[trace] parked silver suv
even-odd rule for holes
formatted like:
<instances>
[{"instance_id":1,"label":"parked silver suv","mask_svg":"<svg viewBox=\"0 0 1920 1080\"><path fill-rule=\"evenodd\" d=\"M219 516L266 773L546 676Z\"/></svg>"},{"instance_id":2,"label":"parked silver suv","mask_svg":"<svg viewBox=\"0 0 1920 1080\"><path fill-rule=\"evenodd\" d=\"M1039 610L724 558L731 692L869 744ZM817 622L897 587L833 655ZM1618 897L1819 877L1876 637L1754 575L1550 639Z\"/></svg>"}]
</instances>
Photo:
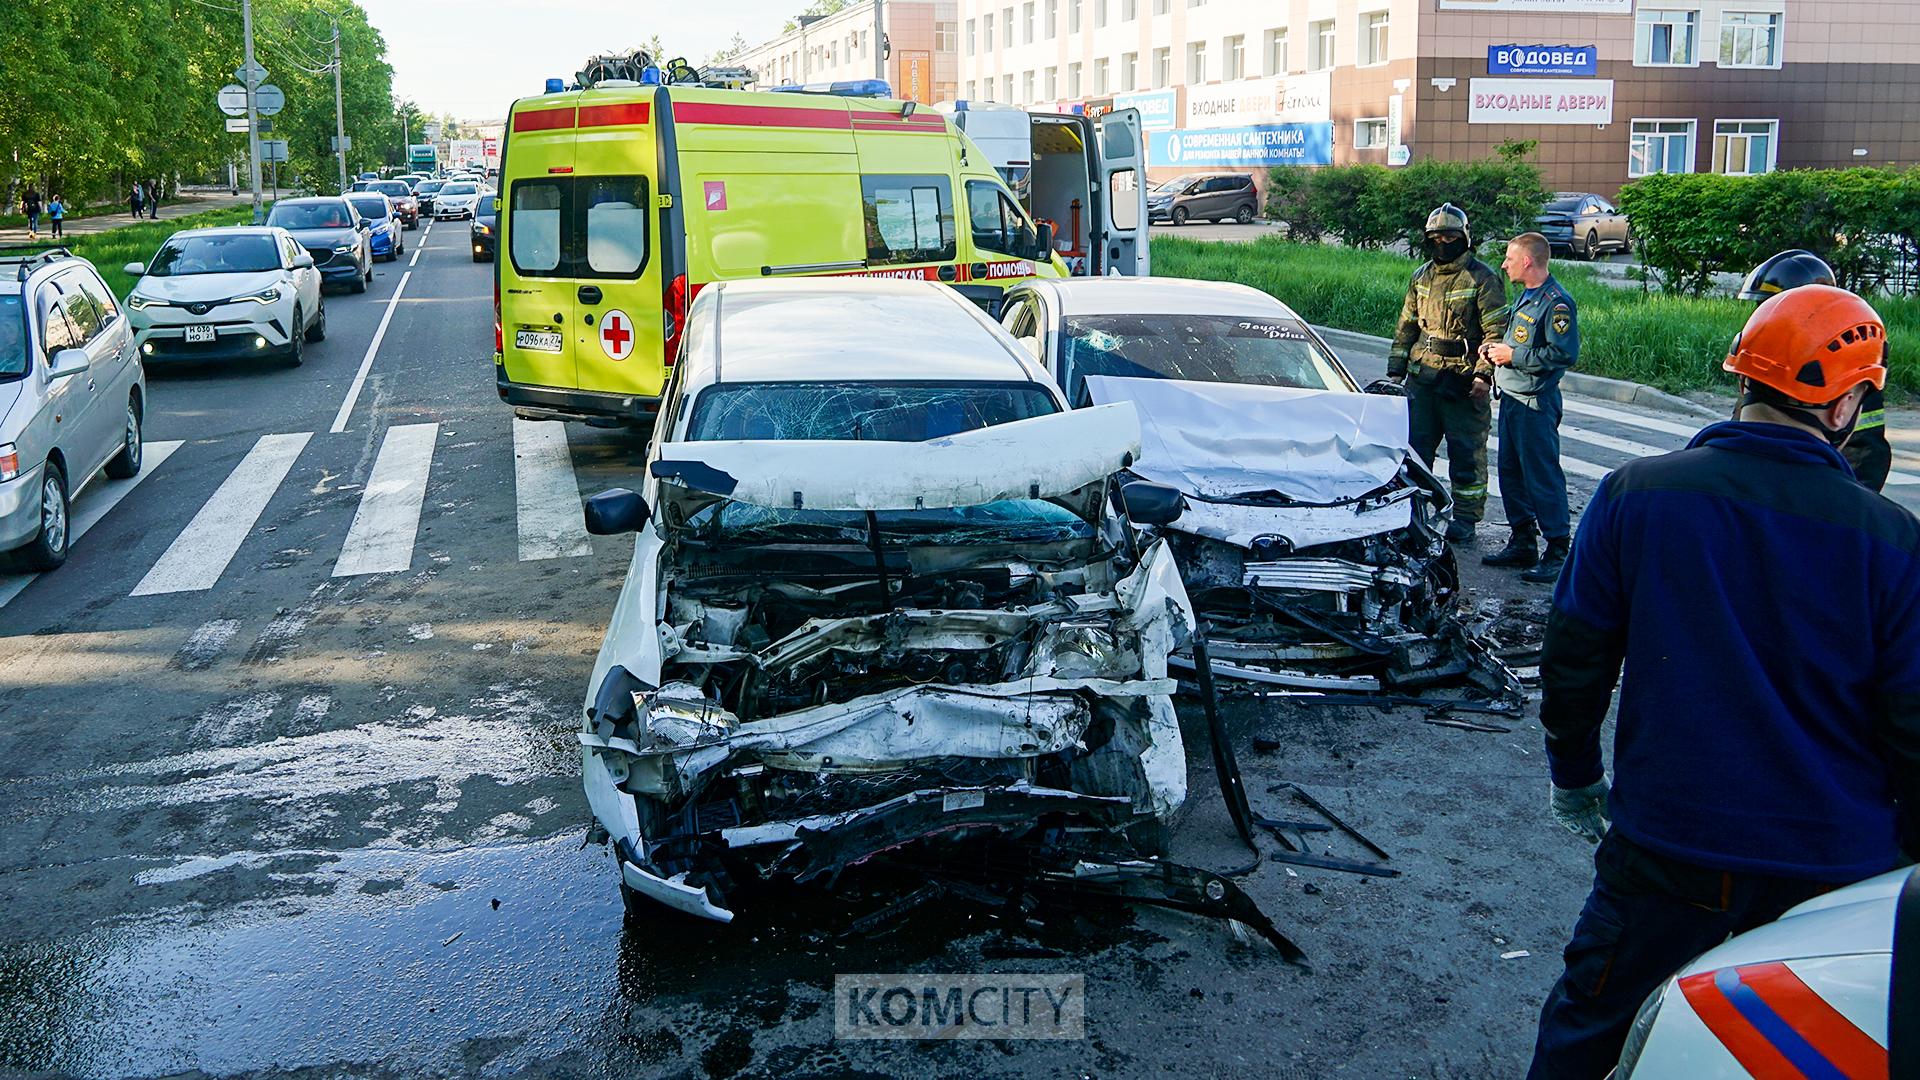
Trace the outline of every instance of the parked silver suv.
<instances>
[{"instance_id":1,"label":"parked silver suv","mask_svg":"<svg viewBox=\"0 0 1920 1080\"><path fill-rule=\"evenodd\" d=\"M0 550L36 572L54 569L66 560L70 533L70 499L100 471L114 478L130 478L140 470L145 383L130 322L92 265L61 247L0 248Z\"/></svg>"}]
</instances>

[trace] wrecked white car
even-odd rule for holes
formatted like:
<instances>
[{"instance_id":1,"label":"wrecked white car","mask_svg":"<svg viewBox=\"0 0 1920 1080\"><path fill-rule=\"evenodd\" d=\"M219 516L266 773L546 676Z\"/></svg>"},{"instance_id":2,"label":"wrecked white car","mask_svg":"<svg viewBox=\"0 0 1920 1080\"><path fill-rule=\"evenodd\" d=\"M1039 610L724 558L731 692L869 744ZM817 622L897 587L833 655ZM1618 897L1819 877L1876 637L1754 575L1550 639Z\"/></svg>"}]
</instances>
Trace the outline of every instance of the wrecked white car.
<instances>
[{"instance_id":1,"label":"wrecked white car","mask_svg":"<svg viewBox=\"0 0 1920 1080\"><path fill-rule=\"evenodd\" d=\"M1186 797L1186 763L1166 663L1192 624L1187 600L1165 543L1142 546L1114 508L1114 476L1136 457L1140 432L1131 405L1069 411L1046 375L968 301L936 285L813 281L716 284L699 295L659 422L644 490L603 492L587 503L588 528L602 534L637 530L635 553L589 685L581 734L585 793L617 856L629 915L657 921L663 908L725 923L746 888L774 880L831 885L849 867L882 862L922 875L969 874L993 860L951 856L976 841L1018 844L1026 874L1065 890L1136 894L1142 877L1163 881L1150 901L1264 922L1222 907L1249 901L1227 881L1155 861L1168 821Z\"/></svg>"},{"instance_id":2,"label":"wrecked white car","mask_svg":"<svg viewBox=\"0 0 1920 1080\"><path fill-rule=\"evenodd\" d=\"M1009 292L1002 323L1052 372L1075 406L1135 404L1143 427L1143 452L1129 473L1176 488L1186 496L1184 512L1156 533L1171 540L1197 611L1206 620L1212 668L1223 677L1310 691L1414 693L1445 686L1513 702L1519 689L1511 674L1465 631L1456 616L1457 567L1443 536L1452 509L1448 492L1410 451L1405 398L1363 393L1333 353L1293 311L1266 294L1241 285L1171 279L1139 278L1032 282Z\"/></svg>"}]
</instances>

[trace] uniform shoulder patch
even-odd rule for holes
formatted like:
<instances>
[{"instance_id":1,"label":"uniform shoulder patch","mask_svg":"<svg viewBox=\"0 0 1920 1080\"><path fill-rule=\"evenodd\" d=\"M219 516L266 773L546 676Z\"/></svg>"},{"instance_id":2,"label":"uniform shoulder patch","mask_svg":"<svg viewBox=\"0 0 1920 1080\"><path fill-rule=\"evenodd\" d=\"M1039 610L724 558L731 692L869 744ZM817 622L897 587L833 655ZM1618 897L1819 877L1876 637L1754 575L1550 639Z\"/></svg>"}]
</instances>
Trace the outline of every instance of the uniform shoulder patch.
<instances>
[{"instance_id":1,"label":"uniform shoulder patch","mask_svg":"<svg viewBox=\"0 0 1920 1080\"><path fill-rule=\"evenodd\" d=\"M1565 335L1571 330L1573 322L1573 314L1571 308L1566 304L1562 303L1555 305L1550 314L1550 324L1556 335Z\"/></svg>"}]
</instances>

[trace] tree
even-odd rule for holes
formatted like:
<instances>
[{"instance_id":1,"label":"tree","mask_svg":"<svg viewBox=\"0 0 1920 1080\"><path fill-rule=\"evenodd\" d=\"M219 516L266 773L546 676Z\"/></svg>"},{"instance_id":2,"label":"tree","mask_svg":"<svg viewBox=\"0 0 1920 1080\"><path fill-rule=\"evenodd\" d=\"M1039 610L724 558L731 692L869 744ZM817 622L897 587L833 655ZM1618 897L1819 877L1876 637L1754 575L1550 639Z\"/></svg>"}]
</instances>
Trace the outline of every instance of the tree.
<instances>
[{"instance_id":1,"label":"tree","mask_svg":"<svg viewBox=\"0 0 1920 1080\"><path fill-rule=\"evenodd\" d=\"M707 65L723 63L736 59L748 51L752 46L742 35L736 32L728 44L723 48L714 52L708 57Z\"/></svg>"}]
</instances>

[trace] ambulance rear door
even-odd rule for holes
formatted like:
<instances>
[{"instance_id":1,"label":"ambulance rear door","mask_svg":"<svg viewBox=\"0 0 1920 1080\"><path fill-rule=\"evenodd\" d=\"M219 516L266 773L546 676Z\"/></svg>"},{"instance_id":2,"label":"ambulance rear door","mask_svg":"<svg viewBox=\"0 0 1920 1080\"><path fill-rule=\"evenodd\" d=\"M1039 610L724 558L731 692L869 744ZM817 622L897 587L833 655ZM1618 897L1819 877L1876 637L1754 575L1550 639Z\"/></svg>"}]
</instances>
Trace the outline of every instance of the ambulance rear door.
<instances>
[{"instance_id":1,"label":"ambulance rear door","mask_svg":"<svg viewBox=\"0 0 1920 1080\"><path fill-rule=\"evenodd\" d=\"M573 242L570 280L577 312L572 335L580 390L655 399L662 393L666 372L666 336L660 232L655 211L661 191L654 86L637 86L585 91L580 97L575 169L570 181L568 206Z\"/></svg>"},{"instance_id":2,"label":"ambulance rear door","mask_svg":"<svg viewBox=\"0 0 1920 1080\"><path fill-rule=\"evenodd\" d=\"M574 170L576 95L566 94L520 103L511 111L506 141L496 266L499 289L500 343L505 376L515 384L570 389L577 387L572 329L575 323L575 285L566 279L566 189Z\"/></svg>"},{"instance_id":3,"label":"ambulance rear door","mask_svg":"<svg viewBox=\"0 0 1920 1080\"><path fill-rule=\"evenodd\" d=\"M1098 117L1099 136L1095 143L1095 182L1101 186L1101 260L1096 272L1130 276L1150 275L1150 253L1145 179L1146 153L1139 110L1130 108L1111 111Z\"/></svg>"}]
</instances>

